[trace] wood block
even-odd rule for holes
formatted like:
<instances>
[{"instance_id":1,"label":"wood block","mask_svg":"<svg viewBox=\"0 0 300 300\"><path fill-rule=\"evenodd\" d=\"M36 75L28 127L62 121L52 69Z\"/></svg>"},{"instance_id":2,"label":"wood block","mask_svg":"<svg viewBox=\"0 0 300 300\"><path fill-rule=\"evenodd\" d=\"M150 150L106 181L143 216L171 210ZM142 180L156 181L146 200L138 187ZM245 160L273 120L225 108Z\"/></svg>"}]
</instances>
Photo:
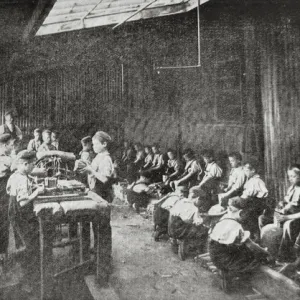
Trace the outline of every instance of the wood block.
<instances>
[{"instance_id":1,"label":"wood block","mask_svg":"<svg viewBox=\"0 0 300 300\"><path fill-rule=\"evenodd\" d=\"M117 294L111 285L110 285L107 287L100 287L98 283L97 284L95 275L87 275L89 276L85 276L84 280L92 297L92 299L97 300L104 300L102 299L109 300L120 300L119 296Z\"/></svg>"},{"instance_id":2,"label":"wood block","mask_svg":"<svg viewBox=\"0 0 300 300\"><path fill-rule=\"evenodd\" d=\"M265 296L271 299L282 300L289 300L294 299L292 300L300 299L300 286L290 279L266 266L261 266L259 270L251 277L251 285L261 293Z\"/></svg>"}]
</instances>

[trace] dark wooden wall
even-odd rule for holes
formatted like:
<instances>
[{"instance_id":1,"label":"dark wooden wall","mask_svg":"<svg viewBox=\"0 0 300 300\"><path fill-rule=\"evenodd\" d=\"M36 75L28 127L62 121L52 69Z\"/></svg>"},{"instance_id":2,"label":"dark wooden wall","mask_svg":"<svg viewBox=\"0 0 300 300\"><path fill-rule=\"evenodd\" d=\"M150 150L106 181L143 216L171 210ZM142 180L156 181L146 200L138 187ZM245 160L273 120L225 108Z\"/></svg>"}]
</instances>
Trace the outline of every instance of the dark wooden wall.
<instances>
[{"instance_id":1,"label":"dark wooden wall","mask_svg":"<svg viewBox=\"0 0 300 300\"><path fill-rule=\"evenodd\" d=\"M299 18L297 14L299 7L290 8L284 7L271 14L266 18L256 22L256 29L260 53L261 71L261 89L264 118L265 148L265 173L268 185L270 189L277 199L282 199L288 185L286 173L288 165L299 161L300 131L300 88L299 84L300 74L300 41Z\"/></svg>"},{"instance_id":2,"label":"dark wooden wall","mask_svg":"<svg viewBox=\"0 0 300 300\"><path fill-rule=\"evenodd\" d=\"M201 67L197 69L181 70L163 70L158 74L155 66L197 65L197 23L196 12L170 17L125 24L116 33L109 28L99 28L37 38L30 41L25 48L19 47L9 65L15 71L10 75L2 74L2 100L16 105L20 115L21 127L27 131L35 126L68 127L74 128L83 126L108 130L116 140L121 140L123 133L125 138L144 143L160 143L164 148L171 147L181 150L186 147L192 147L198 152L205 148L214 148L216 152L229 151L242 151L246 156L253 155L258 156L263 150L262 133L262 120L259 116L258 86L256 84L256 58L252 54L253 28L245 25L241 17L243 10L221 5L210 4L203 7L201 15ZM120 72L122 64L124 68L124 85L120 87ZM29 106L35 111L37 116L30 116ZM103 86L102 81L109 84Z\"/></svg>"}]
</instances>

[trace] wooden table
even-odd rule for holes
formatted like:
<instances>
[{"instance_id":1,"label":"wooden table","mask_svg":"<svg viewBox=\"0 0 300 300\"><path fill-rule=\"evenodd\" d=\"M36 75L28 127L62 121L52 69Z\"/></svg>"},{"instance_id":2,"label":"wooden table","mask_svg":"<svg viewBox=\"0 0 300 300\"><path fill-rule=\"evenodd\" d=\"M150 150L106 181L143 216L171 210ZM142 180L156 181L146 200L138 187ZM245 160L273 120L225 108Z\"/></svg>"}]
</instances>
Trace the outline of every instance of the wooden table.
<instances>
[{"instance_id":1,"label":"wooden table","mask_svg":"<svg viewBox=\"0 0 300 300\"><path fill-rule=\"evenodd\" d=\"M54 275L54 278L67 272L74 270L92 262L90 259L84 261L82 227L83 229L83 222L92 222L97 224L96 265L96 277L97 281L101 281L101 271L102 267L105 263L105 257L99 253L101 252L100 246L101 231L100 224L103 219L110 221L110 207L106 201L96 194L90 191L88 194L80 197L73 201L69 198L59 197L55 200L51 196L49 201L45 201L45 198L38 198L34 203L34 210L39 222L40 257L40 299L43 300L45 295L45 240L47 232L44 230L46 222L50 222L53 224L63 224L76 221L79 225L79 232L78 236L79 242L79 264L75 265L71 268L66 269Z\"/></svg>"}]
</instances>

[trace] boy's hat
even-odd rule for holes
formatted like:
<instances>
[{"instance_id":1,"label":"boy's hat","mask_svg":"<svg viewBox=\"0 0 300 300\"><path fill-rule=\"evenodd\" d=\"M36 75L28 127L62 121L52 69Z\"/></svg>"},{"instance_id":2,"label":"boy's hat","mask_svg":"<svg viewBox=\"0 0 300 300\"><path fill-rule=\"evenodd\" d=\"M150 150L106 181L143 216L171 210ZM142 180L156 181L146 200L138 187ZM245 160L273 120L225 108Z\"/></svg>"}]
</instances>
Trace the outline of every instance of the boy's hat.
<instances>
[{"instance_id":1,"label":"boy's hat","mask_svg":"<svg viewBox=\"0 0 300 300\"><path fill-rule=\"evenodd\" d=\"M104 140L108 142L111 142L112 140L110 136L110 134L109 136L106 132L102 131L97 131L99 132L96 132L93 138L99 139L99 138Z\"/></svg>"},{"instance_id":2,"label":"boy's hat","mask_svg":"<svg viewBox=\"0 0 300 300\"><path fill-rule=\"evenodd\" d=\"M0 143L3 144L7 143L12 137L11 134L7 133L2 133L4 134L0 134Z\"/></svg>"},{"instance_id":3,"label":"boy's hat","mask_svg":"<svg viewBox=\"0 0 300 300\"><path fill-rule=\"evenodd\" d=\"M32 160L36 158L36 152L33 151L24 150L20 151L17 155L16 159L18 160L16 161L28 161Z\"/></svg>"},{"instance_id":4,"label":"boy's hat","mask_svg":"<svg viewBox=\"0 0 300 300\"><path fill-rule=\"evenodd\" d=\"M217 204L213 206L209 209L208 214L208 215L213 217L214 216L220 216L224 215L227 211L227 209L226 209L219 204Z\"/></svg>"},{"instance_id":5,"label":"boy's hat","mask_svg":"<svg viewBox=\"0 0 300 300\"><path fill-rule=\"evenodd\" d=\"M91 136L87 136L81 139L82 144L83 143L87 143L92 142L92 137Z\"/></svg>"},{"instance_id":6,"label":"boy's hat","mask_svg":"<svg viewBox=\"0 0 300 300\"><path fill-rule=\"evenodd\" d=\"M41 132L43 131L39 128L37 128L33 130L35 131L34 132L42 133Z\"/></svg>"},{"instance_id":7,"label":"boy's hat","mask_svg":"<svg viewBox=\"0 0 300 300\"><path fill-rule=\"evenodd\" d=\"M4 114L5 116L11 114L9 115L15 116L16 115L14 109L10 108L6 109Z\"/></svg>"}]
</instances>

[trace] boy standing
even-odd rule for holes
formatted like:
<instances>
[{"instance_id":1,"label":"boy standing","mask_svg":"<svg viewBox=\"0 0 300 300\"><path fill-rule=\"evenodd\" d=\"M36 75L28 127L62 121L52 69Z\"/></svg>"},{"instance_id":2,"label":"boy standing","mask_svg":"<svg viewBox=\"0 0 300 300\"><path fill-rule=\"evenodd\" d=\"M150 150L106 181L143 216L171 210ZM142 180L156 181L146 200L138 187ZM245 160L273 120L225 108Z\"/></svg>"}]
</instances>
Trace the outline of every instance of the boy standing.
<instances>
[{"instance_id":1,"label":"boy standing","mask_svg":"<svg viewBox=\"0 0 300 300\"><path fill-rule=\"evenodd\" d=\"M97 155L93 160L91 164L87 165L82 171L88 173L89 188L110 203L113 201L112 183L113 181L114 167L112 159L108 151L108 146L111 141L111 137L106 133L102 131L98 131L92 138L93 148L94 151ZM112 257L111 259L112 245L112 238L110 220L110 215L102 218L100 226L100 233L102 248L105 258L103 262L103 268L104 274L102 279L103 283L107 283L108 277L111 267ZM93 227L95 239L95 246L97 243L97 224L93 223Z\"/></svg>"},{"instance_id":2,"label":"boy standing","mask_svg":"<svg viewBox=\"0 0 300 300\"><path fill-rule=\"evenodd\" d=\"M36 128L34 131L34 139L31 139L28 144L27 150L29 151L33 151L37 152L42 143L42 138L41 133L42 133L40 128Z\"/></svg>"},{"instance_id":3,"label":"boy standing","mask_svg":"<svg viewBox=\"0 0 300 300\"><path fill-rule=\"evenodd\" d=\"M17 169L15 173L10 176L7 185L7 193L10 197L9 202L9 216L13 229L15 237L16 246L17 250L21 247L25 249L24 256L21 263L24 270L24 282L26 290L30 289L29 285L34 282L33 276L38 274L39 260L39 250L38 223L33 211L33 200L40 194L44 192L44 187L42 186L38 187L34 192L32 189L32 183L28 176L33 171L36 156L35 152L24 150L19 152L16 159Z\"/></svg>"},{"instance_id":4,"label":"boy standing","mask_svg":"<svg viewBox=\"0 0 300 300\"><path fill-rule=\"evenodd\" d=\"M50 151L57 150L51 143L51 131L49 130L44 130L42 134L43 143L42 144L39 148L38 150L39 152Z\"/></svg>"}]
</instances>

